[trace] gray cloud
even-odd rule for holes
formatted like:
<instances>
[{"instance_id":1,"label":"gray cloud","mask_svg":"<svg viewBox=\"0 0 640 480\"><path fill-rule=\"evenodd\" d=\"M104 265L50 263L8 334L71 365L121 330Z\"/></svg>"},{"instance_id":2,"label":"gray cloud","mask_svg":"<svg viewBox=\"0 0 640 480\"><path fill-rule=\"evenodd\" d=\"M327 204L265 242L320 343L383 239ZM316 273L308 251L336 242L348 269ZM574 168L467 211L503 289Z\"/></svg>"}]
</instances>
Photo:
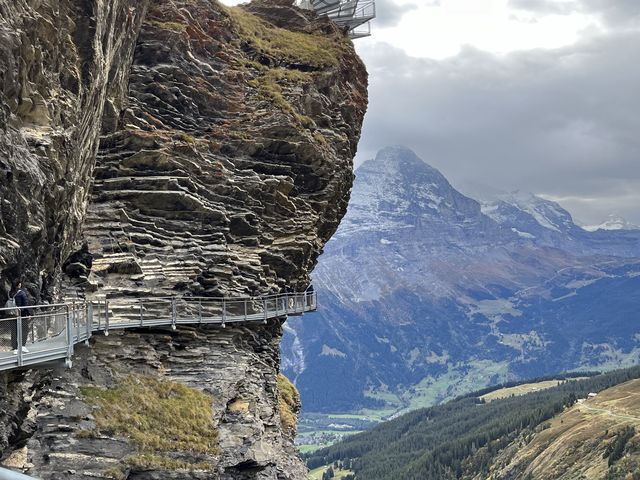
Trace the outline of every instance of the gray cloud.
<instances>
[{"instance_id":1,"label":"gray cloud","mask_svg":"<svg viewBox=\"0 0 640 480\"><path fill-rule=\"evenodd\" d=\"M373 156L377 149L390 144L404 144L412 148L427 161L442 170L456 185L472 181L508 190L519 189L556 197L580 219L594 224L613 211L640 225L640 63L635 60L640 46L640 32L626 30L588 39L573 46L555 50L536 50L497 56L468 47L457 56L441 61L413 58L388 45L378 43L362 52L371 74L370 104L360 148L359 161Z\"/></svg>"},{"instance_id":2,"label":"gray cloud","mask_svg":"<svg viewBox=\"0 0 640 480\"><path fill-rule=\"evenodd\" d=\"M611 25L617 26L621 25L636 26L640 25L640 2L637 0L577 0L569 1L547 0L509 0L510 6L517 9L524 10L538 14L568 14L576 12L584 13L597 14L601 15L605 22Z\"/></svg>"},{"instance_id":3,"label":"gray cloud","mask_svg":"<svg viewBox=\"0 0 640 480\"><path fill-rule=\"evenodd\" d=\"M509 5L513 8L524 10L541 14L568 14L581 9L581 6L578 1L570 2L559 2L555 0L510 0Z\"/></svg>"},{"instance_id":4,"label":"gray cloud","mask_svg":"<svg viewBox=\"0 0 640 480\"><path fill-rule=\"evenodd\" d=\"M416 4L411 4L399 5L393 0L376 0L376 9L377 17L375 22L377 26L384 27L390 27L397 26L404 15L409 12L418 8ZM440 3L438 2L431 2L434 6Z\"/></svg>"}]
</instances>

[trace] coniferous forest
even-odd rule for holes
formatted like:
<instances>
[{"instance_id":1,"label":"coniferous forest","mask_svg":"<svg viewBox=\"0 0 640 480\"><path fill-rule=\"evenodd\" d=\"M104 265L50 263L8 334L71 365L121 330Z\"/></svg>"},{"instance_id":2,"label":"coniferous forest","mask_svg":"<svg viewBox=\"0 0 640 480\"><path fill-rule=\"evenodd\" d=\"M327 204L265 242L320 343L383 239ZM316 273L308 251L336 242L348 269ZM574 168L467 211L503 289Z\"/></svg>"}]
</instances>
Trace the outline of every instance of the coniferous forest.
<instances>
[{"instance_id":1,"label":"coniferous forest","mask_svg":"<svg viewBox=\"0 0 640 480\"><path fill-rule=\"evenodd\" d=\"M465 396L444 404L411 412L368 431L347 438L339 443L308 455L307 464L311 469L337 462L348 465L358 479L377 480L437 480L470 478L479 474L487 473L496 454L521 434L540 428L543 423L592 392L598 392L633 379L640 378L640 366L593 376L583 380L567 381L555 387L519 396L514 396L485 403L480 397L489 390Z\"/></svg>"}]
</instances>

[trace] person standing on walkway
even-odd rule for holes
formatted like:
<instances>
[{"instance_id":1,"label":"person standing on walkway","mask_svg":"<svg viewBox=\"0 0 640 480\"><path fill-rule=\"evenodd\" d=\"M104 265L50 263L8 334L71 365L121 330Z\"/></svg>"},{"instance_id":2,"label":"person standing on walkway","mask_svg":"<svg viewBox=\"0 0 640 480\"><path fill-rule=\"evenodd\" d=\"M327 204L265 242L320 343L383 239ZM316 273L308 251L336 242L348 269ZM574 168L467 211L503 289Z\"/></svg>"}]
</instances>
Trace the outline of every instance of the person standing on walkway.
<instances>
[{"instance_id":1,"label":"person standing on walkway","mask_svg":"<svg viewBox=\"0 0 640 480\"><path fill-rule=\"evenodd\" d=\"M313 306L314 296L314 288L313 284L310 283L306 290L305 289L307 305L309 307Z\"/></svg>"},{"instance_id":2,"label":"person standing on walkway","mask_svg":"<svg viewBox=\"0 0 640 480\"><path fill-rule=\"evenodd\" d=\"M29 332L31 311L27 308L29 305L29 298L26 290L22 288L22 284L21 280L17 280L14 284L14 287L11 294L15 301L16 307L18 307L19 313L18 321L12 322L11 333L11 339L12 347L16 353L19 347L21 348L23 353L29 353L25 346ZM22 338L20 347L18 344L18 339L17 330L18 322L21 326Z\"/></svg>"}]
</instances>

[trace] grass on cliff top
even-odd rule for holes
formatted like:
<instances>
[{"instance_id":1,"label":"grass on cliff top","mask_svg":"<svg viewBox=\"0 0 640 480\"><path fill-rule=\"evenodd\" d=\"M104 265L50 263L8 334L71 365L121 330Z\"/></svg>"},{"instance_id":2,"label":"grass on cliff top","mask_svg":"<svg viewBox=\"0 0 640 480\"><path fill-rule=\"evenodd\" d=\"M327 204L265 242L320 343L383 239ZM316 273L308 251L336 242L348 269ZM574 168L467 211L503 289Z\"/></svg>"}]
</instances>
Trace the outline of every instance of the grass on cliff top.
<instances>
[{"instance_id":1,"label":"grass on cliff top","mask_svg":"<svg viewBox=\"0 0 640 480\"><path fill-rule=\"evenodd\" d=\"M279 394L279 410L282 426L287 433L294 433L297 425L297 412L299 407L300 401L299 393L295 387L287 377L280 373L277 378L277 382Z\"/></svg>"},{"instance_id":2,"label":"grass on cliff top","mask_svg":"<svg viewBox=\"0 0 640 480\"><path fill-rule=\"evenodd\" d=\"M238 35L250 44L257 50L276 59L318 67L337 66L339 62L340 51L344 41L343 39L316 34L290 31L273 25L248 12L240 7L226 7L232 24Z\"/></svg>"},{"instance_id":3,"label":"grass on cliff top","mask_svg":"<svg viewBox=\"0 0 640 480\"><path fill-rule=\"evenodd\" d=\"M130 438L138 449L138 453L125 460L128 465L171 469L206 469L204 463L193 464L161 455L162 452L192 452L198 454L213 455L217 453L218 434L212 420L211 397L200 391L175 382L149 376L131 375L124 378L113 388L81 387L80 389L86 401L99 407L94 413L97 431L101 432L120 435Z\"/></svg>"}]
</instances>

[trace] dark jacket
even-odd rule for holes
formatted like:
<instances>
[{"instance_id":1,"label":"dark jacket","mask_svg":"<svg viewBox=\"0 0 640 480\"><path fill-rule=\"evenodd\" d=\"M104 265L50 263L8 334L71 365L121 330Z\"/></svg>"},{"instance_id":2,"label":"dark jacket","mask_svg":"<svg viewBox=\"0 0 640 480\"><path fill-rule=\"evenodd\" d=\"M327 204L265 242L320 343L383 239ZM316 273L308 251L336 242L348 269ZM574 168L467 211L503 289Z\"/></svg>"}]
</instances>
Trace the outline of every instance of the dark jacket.
<instances>
[{"instance_id":1,"label":"dark jacket","mask_svg":"<svg viewBox=\"0 0 640 480\"><path fill-rule=\"evenodd\" d=\"M25 307L29 306L29 301L27 293L24 289L20 289L16 292L15 297L16 307ZM21 309L21 315L30 315L30 311L27 309Z\"/></svg>"}]
</instances>

